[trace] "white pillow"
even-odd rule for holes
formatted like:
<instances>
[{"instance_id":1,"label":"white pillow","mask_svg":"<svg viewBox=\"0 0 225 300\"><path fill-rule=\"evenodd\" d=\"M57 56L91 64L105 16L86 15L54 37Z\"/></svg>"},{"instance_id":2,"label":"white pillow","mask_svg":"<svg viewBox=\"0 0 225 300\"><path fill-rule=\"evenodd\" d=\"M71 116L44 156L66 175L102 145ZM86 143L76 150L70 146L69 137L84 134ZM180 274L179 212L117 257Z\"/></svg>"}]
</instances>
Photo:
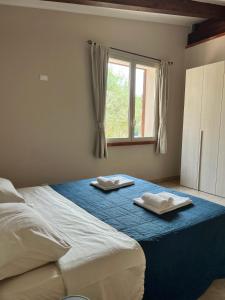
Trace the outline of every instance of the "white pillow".
<instances>
[{"instance_id":1,"label":"white pillow","mask_svg":"<svg viewBox=\"0 0 225 300\"><path fill-rule=\"evenodd\" d=\"M51 225L47 223L41 215L32 208L25 204L21 203L4 203L0 205L0 280L24 273L28 271L51 262L56 261L68 251L71 247Z\"/></svg>"},{"instance_id":2,"label":"white pillow","mask_svg":"<svg viewBox=\"0 0 225 300\"><path fill-rule=\"evenodd\" d=\"M0 203L4 203L21 202L25 202L22 196L18 193L10 180L2 178L0 178Z\"/></svg>"}]
</instances>

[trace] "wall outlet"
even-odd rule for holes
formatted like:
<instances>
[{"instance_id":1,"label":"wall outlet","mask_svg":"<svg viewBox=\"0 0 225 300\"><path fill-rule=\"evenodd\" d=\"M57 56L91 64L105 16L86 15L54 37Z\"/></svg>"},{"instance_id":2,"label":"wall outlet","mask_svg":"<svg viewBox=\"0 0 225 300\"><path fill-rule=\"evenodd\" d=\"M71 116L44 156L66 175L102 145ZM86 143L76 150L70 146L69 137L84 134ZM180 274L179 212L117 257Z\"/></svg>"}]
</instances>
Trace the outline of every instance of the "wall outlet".
<instances>
[{"instance_id":1,"label":"wall outlet","mask_svg":"<svg viewBox=\"0 0 225 300\"><path fill-rule=\"evenodd\" d=\"M48 75L42 74L41 73L39 79L40 77L40 81L48 81Z\"/></svg>"}]
</instances>

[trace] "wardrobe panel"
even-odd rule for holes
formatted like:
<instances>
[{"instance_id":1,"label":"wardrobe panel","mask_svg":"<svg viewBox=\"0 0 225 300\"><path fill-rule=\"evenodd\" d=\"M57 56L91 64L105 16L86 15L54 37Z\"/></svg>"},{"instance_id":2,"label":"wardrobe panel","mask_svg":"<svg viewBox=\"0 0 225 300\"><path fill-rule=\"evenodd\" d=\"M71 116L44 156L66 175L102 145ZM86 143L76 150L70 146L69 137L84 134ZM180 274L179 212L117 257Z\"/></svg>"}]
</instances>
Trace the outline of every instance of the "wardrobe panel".
<instances>
[{"instance_id":1,"label":"wardrobe panel","mask_svg":"<svg viewBox=\"0 0 225 300\"><path fill-rule=\"evenodd\" d=\"M214 194L216 193L217 166L218 154L219 140L220 124L220 120L222 100L223 84L224 66L224 62L220 62L214 64L208 65L204 67L203 93L202 100L201 128L203 132L202 141L201 161L200 174L200 183L199 181L200 190L206 192Z\"/></svg>"},{"instance_id":2,"label":"wardrobe panel","mask_svg":"<svg viewBox=\"0 0 225 300\"><path fill-rule=\"evenodd\" d=\"M221 114L220 136L219 147L219 152L218 161L217 174L216 193L216 194L220 196L225 197L225 74L224 76L223 95L222 107Z\"/></svg>"},{"instance_id":3,"label":"wardrobe panel","mask_svg":"<svg viewBox=\"0 0 225 300\"><path fill-rule=\"evenodd\" d=\"M196 68L187 70L186 75L185 101L184 106L183 134L182 150L181 173L181 184L188 187L198 189L199 160L200 140L200 131L201 121L200 117L201 113L202 88L203 84L203 67Z\"/></svg>"}]
</instances>

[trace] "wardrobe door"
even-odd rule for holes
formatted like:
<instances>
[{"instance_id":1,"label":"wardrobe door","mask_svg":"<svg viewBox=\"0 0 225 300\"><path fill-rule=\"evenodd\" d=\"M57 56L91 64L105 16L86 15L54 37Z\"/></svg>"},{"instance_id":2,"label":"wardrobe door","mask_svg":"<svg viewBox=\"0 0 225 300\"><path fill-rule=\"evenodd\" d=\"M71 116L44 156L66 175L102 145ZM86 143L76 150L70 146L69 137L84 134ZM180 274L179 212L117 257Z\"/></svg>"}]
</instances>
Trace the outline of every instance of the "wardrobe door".
<instances>
[{"instance_id":1,"label":"wardrobe door","mask_svg":"<svg viewBox=\"0 0 225 300\"><path fill-rule=\"evenodd\" d=\"M200 146L200 129L201 123L200 119L201 111L202 91L203 83L203 67L196 68L187 70L186 75L185 99L184 108L183 135L182 149L181 172L181 184L188 187L198 189L199 168Z\"/></svg>"},{"instance_id":2,"label":"wardrobe door","mask_svg":"<svg viewBox=\"0 0 225 300\"><path fill-rule=\"evenodd\" d=\"M222 105L221 116L220 135L219 146L219 148L218 165L217 170L217 177L216 190L216 194L220 196L225 197L225 74L224 76L223 95Z\"/></svg>"},{"instance_id":3,"label":"wardrobe door","mask_svg":"<svg viewBox=\"0 0 225 300\"><path fill-rule=\"evenodd\" d=\"M214 194L216 193L217 162L218 158L219 137L220 129L220 122L223 88L224 62L220 62L214 64L208 65L204 67L203 95L202 100L201 128L203 132L202 141L201 165L200 172L200 190L206 192Z\"/></svg>"}]
</instances>

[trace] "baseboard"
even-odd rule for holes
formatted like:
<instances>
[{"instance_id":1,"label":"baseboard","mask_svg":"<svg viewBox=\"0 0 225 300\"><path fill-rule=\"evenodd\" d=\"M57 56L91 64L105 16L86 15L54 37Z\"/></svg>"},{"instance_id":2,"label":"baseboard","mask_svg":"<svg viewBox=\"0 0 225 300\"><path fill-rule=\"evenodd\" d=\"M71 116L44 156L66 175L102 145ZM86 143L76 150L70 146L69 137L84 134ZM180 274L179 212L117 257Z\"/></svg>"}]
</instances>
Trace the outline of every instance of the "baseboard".
<instances>
[{"instance_id":1,"label":"baseboard","mask_svg":"<svg viewBox=\"0 0 225 300\"><path fill-rule=\"evenodd\" d=\"M150 179L149 181L153 182L154 183L159 183L173 181L178 181L180 180L180 176L178 175L176 176L167 177L163 178L155 179Z\"/></svg>"}]
</instances>

